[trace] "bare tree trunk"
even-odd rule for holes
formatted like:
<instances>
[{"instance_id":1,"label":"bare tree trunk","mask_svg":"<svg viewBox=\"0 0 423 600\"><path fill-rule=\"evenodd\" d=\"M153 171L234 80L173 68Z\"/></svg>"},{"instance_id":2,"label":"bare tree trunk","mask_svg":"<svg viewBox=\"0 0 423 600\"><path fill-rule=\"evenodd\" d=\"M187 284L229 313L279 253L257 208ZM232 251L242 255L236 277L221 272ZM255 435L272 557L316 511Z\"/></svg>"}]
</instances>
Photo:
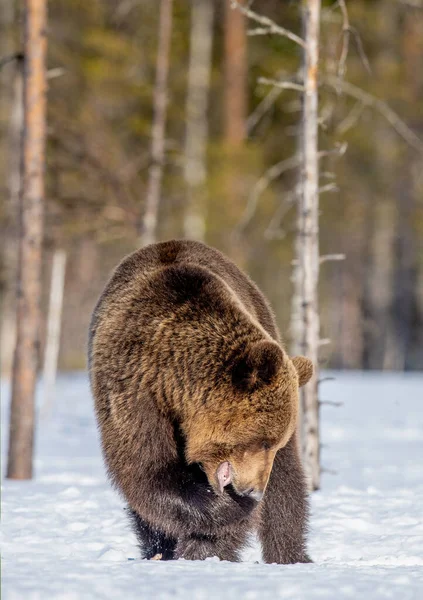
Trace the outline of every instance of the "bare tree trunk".
<instances>
[{"instance_id":1,"label":"bare tree trunk","mask_svg":"<svg viewBox=\"0 0 423 600\"><path fill-rule=\"evenodd\" d=\"M304 53L304 84L302 134L302 180L300 201L298 205L298 238L296 243L297 261L297 272L295 276L298 297L296 310L300 317L294 327L300 335L300 352L312 360L315 368L313 378L301 391L301 435L303 451L303 458L311 489L315 490L320 488L320 455L318 381L318 354L320 326L319 321L318 297L319 261L319 173L318 156L318 69L320 13L320 0L304 0L304 33L306 45Z\"/></svg>"},{"instance_id":2,"label":"bare tree trunk","mask_svg":"<svg viewBox=\"0 0 423 600\"><path fill-rule=\"evenodd\" d=\"M186 130L184 175L187 188L187 201L184 222L184 233L185 237L202 241L205 235L206 211L205 193L206 171L206 157L208 129L207 111L211 72L214 3L209 0L192 0L191 23L190 57L186 111Z\"/></svg>"},{"instance_id":3,"label":"bare tree trunk","mask_svg":"<svg viewBox=\"0 0 423 600\"><path fill-rule=\"evenodd\" d=\"M225 77L224 96L224 149L225 155L223 167L223 192L226 197L228 223L231 229L235 226L244 207L247 196L247 191L245 183L245 169L243 163L245 159L245 142L247 131L247 74L248 70L247 49L246 18L241 11L233 7L230 0L225 0L224 55L224 73ZM244 267L246 250L243 238L239 236L236 244L229 243L230 237L224 233L221 243L223 248L239 266ZM246 0L240 0L239 5L247 4Z\"/></svg>"},{"instance_id":4,"label":"bare tree trunk","mask_svg":"<svg viewBox=\"0 0 423 600\"><path fill-rule=\"evenodd\" d=\"M65 278L66 262L66 252L63 250L55 250L52 263L50 294L48 318L47 323L47 333L43 373L43 386L44 398L43 411L45 415L51 410L56 379L60 341L63 299Z\"/></svg>"},{"instance_id":5,"label":"bare tree trunk","mask_svg":"<svg viewBox=\"0 0 423 600\"><path fill-rule=\"evenodd\" d=\"M244 142L246 134L247 103L246 99L247 71L247 45L245 16L238 10L232 8L230 0L225 0L225 116L225 137L228 144L238 146ZM240 4L245 3L241 0Z\"/></svg>"},{"instance_id":6,"label":"bare tree trunk","mask_svg":"<svg viewBox=\"0 0 423 600\"><path fill-rule=\"evenodd\" d=\"M17 479L27 479L32 477L32 466L34 427L34 405L38 358L38 340L40 320L40 306L43 226L45 150L46 114L46 58L47 42L46 38L47 12L46 0L25 0L25 29L24 50L25 60L24 83L24 127L22 139L22 158L21 165L22 187L20 195L20 236L18 278L17 323L17 337L13 365L9 449L7 477Z\"/></svg>"},{"instance_id":7,"label":"bare tree trunk","mask_svg":"<svg viewBox=\"0 0 423 600\"><path fill-rule=\"evenodd\" d=\"M2 57L13 56L14 58L8 66L2 68L0 72L0 98L1 114L5 115L0 133L7 141L0 156L1 180L7 183L6 202L0 220L1 256L0 261L1 329L0 344L1 370L10 377L11 373L16 334L16 321L15 317L17 256L18 254L17 229L20 180L20 168L21 140L23 125L23 57L20 38L19 13L16 0L8 0L3 3L0 9L1 20L0 43Z\"/></svg>"},{"instance_id":8,"label":"bare tree trunk","mask_svg":"<svg viewBox=\"0 0 423 600\"><path fill-rule=\"evenodd\" d=\"M156 68L156 78L154 94L154 111L152 129L151 156L151 163L148 182L145 211L141 231L141 242L142 246L156 242L158 214L163 174L165 149L165 129L167 112L168 94L169 53L171 40L172 26L172 12L173 0L161 0L159 27L159 37Z\"/></svg>"}]
</instances>

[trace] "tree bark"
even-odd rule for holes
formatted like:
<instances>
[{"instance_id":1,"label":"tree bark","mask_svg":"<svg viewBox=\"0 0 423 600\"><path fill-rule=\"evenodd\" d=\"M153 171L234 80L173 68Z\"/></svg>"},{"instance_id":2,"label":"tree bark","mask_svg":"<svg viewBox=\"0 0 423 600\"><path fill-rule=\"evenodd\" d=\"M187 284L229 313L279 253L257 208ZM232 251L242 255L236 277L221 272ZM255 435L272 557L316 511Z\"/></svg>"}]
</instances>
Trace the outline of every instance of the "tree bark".
<instances>
[{"instance_id":1,"label":"tree bark","mask_svg":"<svg viewBox=\"0 0 423 600\"><path fill-rule=\"evenodd\" d=\"M232 8L230 0L225 0L225 100L225 135L226 141L229 145L238 146L244 142L246 135L247 99L247 45L245 17L239 10Z\"/></svg>"},{"instance_id":2,"label":"tree bark","mask_svg":"<svg viewBox=\"0 0 423 600\"><path fill-rule=\"evenodd\" d=\"M141 246L156 242L158 215L163 175L165 148L165 130L167 113L169 56L172 28L172 14L173 0L161 0L159 27L159 37L156 68L156 78L154 94L154 109L152 129L151 154L151 165L149 171L145 211L141 229Z\"/></svg>"},{"instance_id":3,"label":"tree bark","mask_svg":"<svg viewBox=\"0 0 423 600\"><path fill-rule=\"evenodd\" d=\"M223 115L224 119L224 149L223 180L222 185L227 207L226 214L229 227L234 228L244 207L247 196L247 191L245 181L245 141L247 133L247 76L248 70L247 49L246 18L239 9L232 6L231 0L225 0L224 29L224 97ZM224 233L221 242L222 247L240 267L245 267L245 258L246 252L245 241L242 236L238 237L236 244L232 243L230 236ZM240 0L239 4L246 4L246 0Z\"/></svg>"},{"instance_id":4,"label":"tree bark","mask_svg":"<svg viewBox=\"0 0 423 600\"><path fill-rule=\"evenodd\" d=\"M20 230L18 276L17 321L17 335L13 366L9 448L7 477L15 479L27 479L32 477L32 465L34 430L34 405L38 358L38 338L39 334L43 227L46 113L46 58L47 42L46 38L47 10L46 0L25 0L25 20L24 43L25 66L24 73L24 125L23 129L21 171L22 185L20 193Z\"/></svg>"},{"instance_id":5,"label":"tree bark","mask_svg":"<svg viewBox=\"0 0 423 600\"><path fill-rule=\"evenodd\" d=\"M184 176L187 188L187 197L184 222L184 234L186 238L204 241L206 225L206 210L205 193L206 171L206 156L208 132L208 122L207 115L211 70L214 3L209 0L192 0L191 20L190 56L186 112L186 131Z\"/></svg>"},{"instance_id":6,"label":"tree bark","mask_svg":"<svg viewBox=\"0 0 423 600\"><path fill-rule=\"evenodd\" d=\"M296 308L298 316L294 328L299 336L301 353L311 359L314 365L314 373L312 379L301 391L300 399L301 405L300 413L302 420L300 427L303 458L311 489L315 490L320 488L320 454L318 380L318 355L320 328L318 302L319 260L319 176L318 151L318 73L320 10L320 0L304 0L303 12L304 34L306 45L304 53L304 85L301 146L302 155L301 191L298 206L298 228L296 245L297 261L297 272L294 277L296 284Z\"/></svg>"}]
</instances>

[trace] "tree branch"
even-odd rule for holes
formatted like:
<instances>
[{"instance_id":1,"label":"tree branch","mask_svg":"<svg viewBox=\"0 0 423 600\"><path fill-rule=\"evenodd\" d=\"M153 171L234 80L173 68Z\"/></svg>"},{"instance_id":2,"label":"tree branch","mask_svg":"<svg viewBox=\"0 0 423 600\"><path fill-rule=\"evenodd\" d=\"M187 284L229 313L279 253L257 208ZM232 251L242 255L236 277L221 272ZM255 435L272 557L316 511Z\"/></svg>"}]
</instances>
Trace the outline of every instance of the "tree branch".
<instances>
[{"instance_id":1,"label":"tree branch","mask_svg":"<svg viewBox=\"0 0 423 600\"><path fill-rule=\"evenodd\" d=\"M337 407L343 406L344 403L343 402L329 401L320 401L319 404L322 405L326 405L330 406Z\"/></svg>"},{"instance_id":2,"label":"tree branch","mask_svg":"<svg viewBox=\"0 0 423 600\"><path fill-rule=\"evenodd\" d=\"M360 101L367 106L375 108L390 124L397 133L412 147L423 154L423 142L408 126L399 116L394 110L389 107L386 103L355 85L349 82L342 80L335 76L327 75L323 79L323 83L326 83L329 87L340 90L344 93Z\"/></svg>"},{"instance_id":3,"label":"tree branch","mask_svg":"<svg viewBox=\"0 0 423 600\"><path fill-rule=\"evenodd\" d=\"M250 134L255 127L262 118L275 102L280 95L283 90L274 87L263 99L258 105L255 109L248 117L246 121L246 126L247 134Z\"/></svg>"},{"instance_id":4,"label":"tree branch","mask_svg":"<svg viewBox=\"0 0 423 600\"><path fill-rule=\"evenodd\" d=\"M344 155L346 151L348 146L347 142L344 142L340 143L336 143L333 149L319 151L318 155L319 159L331 155L335 155L340 156Z\"/></svg>"},{"instance_id":5,"label":"tree branch","mask_svg":"<svg viewBox=\"0 0 423 600\"><path fill-rule=\"evenodd\" d=\"M338 0L338 5L341 11L342 16L343 20L343 25L342 30L343 42L337 70L338 77L342 79L345 75L346 69L346 61L348 53L349 48L350 34L351 32L347 7L346 8L345 0Z\"/></svg>"},{"instance_id":6,"label":"tree branch","mask_svg":"<svg viewBox=\"0 0 423 600\"><path fill-rule=\"evenodd\" d=\"M0 59L0 69L4 67L6 65L11 62L18 61L23 61L24 59L24 54L21 52L16 52L16 53L6 56Z\"/></svg>"},{"instance_id":7,"label":"tree branch","mask_svg":"<svg viewBox=\"0 0 423 600\"><path fill-rule=\"evenodd\" d=\"M327 473L331 475L337 475L339 471L331 469L324 467L321 468L321 473Z\"/></svg>"},{"instance_id":8,"label":"tree branch","mask_svg":"<svg viewBox=\"0 0 423 600\"><path fill-rule=\"evenodd\" d=\"M423 0L399 0L401 4L403 4L409 6L413 8L423 8Z\"/></svg>"},{"instance_id":9,"label":"tree branch","mask_svg":"<svg viewBox=\"0 0 423 600\"><path fill-rule=\"evenodd\" d=\"M298 154L277 163L269 168L265 172L258 180L254 186L249 196L247 204L243 214L239 222L234 231L235 235L242 232L251 220L256 210L258 200L260 196L270 184L273 181L283 173L290 169L296 168L301 163L301 158Z\"/></svg>"},{"instance_id":10,"label":"tree branch","mask_svg":"<svg viewBox=\"0 0 423 600\"><path fill-rule=\"evenodd\" d=\"M294 204L298 193L297 190L292 190L285 196L283 202L280 203L272 218L264 232L264 238L268 240L283 239L286 234L280 227L281 221L284 217L289 211Z\"/></svg>"},{"instance_id":11,"label":"tree branch","mask_svg":"<svg viewBox=\"0 0 423 600\"><path fill-rule=\"evenodd\" d=\"M317 382L319 386L323 383L327 381L333 381L337 379L335 377L327 376L329 377L324 377L318 380L318 382Z\"/></svg>"},{"instance_id":12,"label":"tree branch","mask_svg":"<svg viewBox=\"0 0 423 600\"><path fill-rule=\"evenodd\" d=\"M346 259L346 255L344 254L327 254L325 255L321 255L319 259L320 264L322 264L326 262L335 261L341 261Z\"/></svg>"},{"instance_id":13,"label":"tree branch","mask_svg":"<svg viewBox=\"0 0 423 600\"><path fill-rule=\"evenodd\" d=\"M334 192L339 191L339 189L338 185L332 182L320 187L319 188L319 193L320 195L327 192Z\"/></svg>"},{"instance_id":14,"label":"tree branch","mask_svg":"<svg viewBox=\"0 0 423 600\"><path fill-rule=\"evenodd\" d=\"M262 16L253 11L248 7L240 4L237 0L229 0L232 8L240 10L246 17L262 26L264 28L260 34L260 35L267 34L277 34L287 38L304 48L306 47L305 42L303 39L290 31L280 26L270 19L268 17ZM248 35L252 35L250 31Z\"/></svg>"},{"instance_id":15,"label":"tree branch","mask_svg":"<svg viewBox=\"0 0 423 600\"><path fill-rule=\"evenodd\" d=\"M304 85L293 82L287 81L280 81L264 77L258 77L258 83L269 85L273 86L280 89L287 89L296 90L301 92L305 92L305 88Z\"/></svg>"},{"instance_id":16,"label":"tree branch","mask_svg":"<svg viewBox=\"0 0 423 600\"><path fill-rule=\"evenodd\" d=\"M365 106L362 101L357 101L356 103L348 114L341 122L336 129L340 134L344 134L356 124L360 118L364 110Z\"/></svg>"}]
</instances>

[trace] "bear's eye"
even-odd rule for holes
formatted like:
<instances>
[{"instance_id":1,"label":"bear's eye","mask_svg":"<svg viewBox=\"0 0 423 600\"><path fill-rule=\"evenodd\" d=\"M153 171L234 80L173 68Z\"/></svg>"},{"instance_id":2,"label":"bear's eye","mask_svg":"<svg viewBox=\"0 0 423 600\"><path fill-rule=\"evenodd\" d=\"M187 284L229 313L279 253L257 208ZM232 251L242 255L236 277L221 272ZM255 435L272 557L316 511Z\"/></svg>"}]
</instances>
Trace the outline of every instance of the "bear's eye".
<instances>
[{"instance_id":1,"label":"bear's eye","mask_svg":"<svg viewBox=\"0 0 423 600\"><path fill-rule=\"evenodd\" d=\"M270 443L268 441L264 441L262 444L262 449L266 451L270 449L271 447Z\"/></svg>"}]
</instances>

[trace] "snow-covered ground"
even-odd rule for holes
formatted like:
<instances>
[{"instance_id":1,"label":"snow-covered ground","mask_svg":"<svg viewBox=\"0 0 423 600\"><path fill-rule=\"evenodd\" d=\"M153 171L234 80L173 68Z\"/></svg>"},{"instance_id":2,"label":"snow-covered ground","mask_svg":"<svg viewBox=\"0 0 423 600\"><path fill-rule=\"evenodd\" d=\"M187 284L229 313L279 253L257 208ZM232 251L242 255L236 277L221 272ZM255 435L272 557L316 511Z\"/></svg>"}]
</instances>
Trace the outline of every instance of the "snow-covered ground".
<instances>
[{"instance_id":1,"label":"snow-covered ground","mask_svg":"<svg viewBox=\"0 0 423 600\"><path fill-rule=\"evenodd\" d=\"M321 491L313 495L310 546L314 564L286 566L255 564L261 558L257 545L246 552L244 563L233 564L211 559L204 562L177 561L165 562L139 560L134 538L128 526L122 502L108 484L103 468L87 382L85 375L62 376L58 382L56 406L52 418L38 425L36 455L36 478L30 482L4 482L2 497L2 600L63 599L168 599L199 600L228 598L232 600L303 599L423 599L423 376L351 374L339 373L336 380L322 384L322 400L344 402L338 409L324 404L322 411L322 460L325 470ZM8 388L2 385L3 458L7 441Z\"/></svg>"}]
</instances>

